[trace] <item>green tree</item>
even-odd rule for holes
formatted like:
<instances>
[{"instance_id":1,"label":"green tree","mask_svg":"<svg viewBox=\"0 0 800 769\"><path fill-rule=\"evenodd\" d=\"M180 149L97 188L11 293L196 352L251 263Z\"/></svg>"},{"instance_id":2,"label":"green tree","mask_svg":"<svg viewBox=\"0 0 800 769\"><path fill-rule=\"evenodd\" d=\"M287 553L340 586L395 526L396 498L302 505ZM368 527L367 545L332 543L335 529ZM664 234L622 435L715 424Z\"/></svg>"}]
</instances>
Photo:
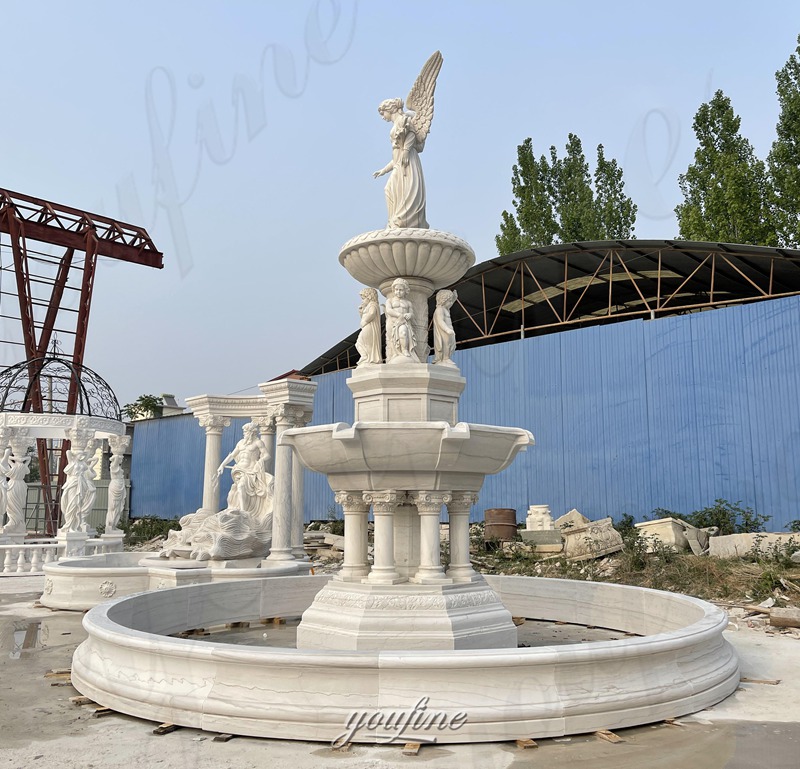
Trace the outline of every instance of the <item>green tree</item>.
<instances>
[{"instance_id":1,"label":"green tree","mask_svg":"<svg viewBox=\"0 0 800 769\"><path fill-rule=\"evenodd\" d=\"M580 139L570 132L566 148L566 155L560 160L557 156L555 147L551 147L551 162L553 186L552 202L559 225L557 234L559 242L569 242L598 239L598 219L591 182L589 167L584 155Z\"/></svg>"},{"instance_id":2,"label":"green tree","mask_svg":"<svg viewBox=\"0 0 800 769\"><path fill-rule=\"evenodd\" d=\"M603 145L599 144L597 150L597 162L594 176L595 206L597 217L598 238L603 240L621 238L626 239L632 237L638 207L624 194L623 173L616 160L605 158Z\"/></svg>"},{"instance_id":3,"label":"green tree","mask_svg":"<svg viewBox=\"0 0 800 769\"><path fill-rule=\"evenodd\" d=\"M776 73L777 91L780 108L780 113L776 129L777 138L773 143L767 160L772 183L773 202L780 246L797 247L800 243L800 34L797 39L798 45L782 69Z\"/></svg>"},{"instance_id":4,"label":"green tree","mask_svg":"<svg viewBox=\"0 0 800 769\"><path fill-rule=\"evenodd\" d=\"M157 417L161 416L162 408L164 404L163 398L159 396L149 395L141 395L133 403L129 403L122 407L122 415L129 420L132 420Z\"/></svg>"},{"instance_id":5,"label":"green tree","mask_svg":"<svg viewBox=\"0 0 800 769\"><path fill-rule=\"evenodd\" d=\"M517 148L518 162L512 167L512 188L513 200L516 216L503 210L500 233L496 238L496 244L500 254L517 252L533 245L548 245L554 242L554 238L558 230L552 203L552 170L545 156L537 160L533 152L532 139L528 138Z\"/></svg>"},{"instance_id":6,"label":"green tree","mask_svg":"<svg viewBox=\"0 0 800 769\"><path fill-rule=\"evenodd\" d=\"M698 142L693 162L679 178L679 185L685 201L675 208L680 230L679 237L687 240L706 241L777 246L776 222L770 207L770 186L764 163L756 157L750 142L739 133L741 119L734 112L729 98L719 89L710 102L702 104L694 119L693 126Z\"/></svg>"},{"instance_id":7,"label":"green tree","mask_svg":"<svg viewBox=\"0 0 800 769\"><path fill-rule=\"evenodd\" d=\"M496 243L499 253L506 254L532 247L564 242L633 237L636 206L624 193L622 170L614 159L605 159L602 145L598 146L598 158L594 177L595 187L593 191L591 174L579 137L569 133L564 156L560 158L554 146L550 148L549 158L542 154L538 159L534 156L532 141L529 137L518 148L518 160L512 170L512 188L514 213L503 211Z\"/></svg>"}]
</instances>

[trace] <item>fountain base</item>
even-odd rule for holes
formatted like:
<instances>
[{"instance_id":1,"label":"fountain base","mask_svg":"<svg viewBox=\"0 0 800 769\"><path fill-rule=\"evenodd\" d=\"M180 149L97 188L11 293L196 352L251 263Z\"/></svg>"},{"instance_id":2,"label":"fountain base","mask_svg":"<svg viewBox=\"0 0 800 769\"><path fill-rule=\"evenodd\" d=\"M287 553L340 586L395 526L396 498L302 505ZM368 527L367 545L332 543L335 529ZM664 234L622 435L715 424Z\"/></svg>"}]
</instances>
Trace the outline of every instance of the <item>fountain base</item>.
<instances>
[{"instance_id":1,"label":"fountain base","mask_svg":"<svg viewBox=\"0 0 800 769\"><path fill-rule=\"evenodd\" d=\"M297 633L297 649L345 651L495 649L517 647L517 632L510 613L503 605L494 590L482 579L471 583L414 585L406 583L396 585L330 582L316 596L310 607L304 612Z\"/></svg>"}]
</instances>

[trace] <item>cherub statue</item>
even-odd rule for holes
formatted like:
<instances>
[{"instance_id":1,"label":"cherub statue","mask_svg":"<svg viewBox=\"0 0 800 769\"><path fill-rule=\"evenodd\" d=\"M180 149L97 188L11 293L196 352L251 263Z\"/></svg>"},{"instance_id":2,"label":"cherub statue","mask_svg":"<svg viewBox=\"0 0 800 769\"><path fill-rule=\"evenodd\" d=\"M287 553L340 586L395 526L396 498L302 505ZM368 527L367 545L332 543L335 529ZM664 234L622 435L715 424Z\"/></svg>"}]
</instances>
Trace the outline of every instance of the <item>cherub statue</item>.
<instances>
[{"instance_id":1,"label":"cherub statue","mask_svg":"<svg viewBox=\"0 0 800 769\"><path fill-rule=\"evenodd\" d=\"M437 364L456 365L451 359L456 346L456 339L450 315L450 310L457 298L457 291L442 290L436 294L436 308L433 315L434 349L434 358L433 363Z\"/></svg>"},{"instance_id":2,"label":"cherub statue","mask_svg":"<svg viewBox=\"0 0 800 769\"><path fill-rule=\"evenodd\" d=\"M382 363L381 344L380 308L376 288L363 288L360 293L362 302L359 308L361 330L356 341L356 348L360 356L357 366Z\"/></svg>"},{"instance_id":3,"label":"cherub statue","mask_svg":"<svg viewBox=\"0 0 800 769\"><path fill-rule=\"evenodd\" d=\"M413 113L404 112L404 101L399 98L387 99L379 104L378 111L383 119L392 123L390 134L392 149L392 159L386 166L372 175L376 178L391 172L385 191L388 213L388 228L428 228L424 179L419 155L423 150L433 117L436 80L442 65L441 53L437 51L427 61L406 98L405 107Z\"/></svg>"},{"instance_id":4,"label":"cherub statue","mask_svg":"<svg viewBox=\"0 0 800 769\"><path fill-rule=\"evenodd\" d=\"M388 298L385 307L387 319L387 362L420 362L415 351L416 337L413 326L414 314L412 302L407 298L410 290L407 280L398 277L392 284L392 296Z\"/></svg>"}]
</instances>

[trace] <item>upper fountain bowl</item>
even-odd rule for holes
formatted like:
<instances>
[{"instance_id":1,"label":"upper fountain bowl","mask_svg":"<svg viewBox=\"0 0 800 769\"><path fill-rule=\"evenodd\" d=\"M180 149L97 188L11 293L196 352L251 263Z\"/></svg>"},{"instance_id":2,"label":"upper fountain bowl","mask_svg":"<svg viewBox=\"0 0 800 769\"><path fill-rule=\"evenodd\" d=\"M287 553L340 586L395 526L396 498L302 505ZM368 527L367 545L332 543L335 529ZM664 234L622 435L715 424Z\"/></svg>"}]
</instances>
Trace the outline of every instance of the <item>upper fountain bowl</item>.
<instances>
[{"instance_id":1,"label":"upper fountain bowl","mask_svg":"<svg viewBox=\"0 0 800 769\"><path fill-rule=\"evenodd\" d=\"M432 284L432 290L443 288L459 280L475 262L475 254L467 242L450 233L431 229L407 228L377 230L362 234L348 241L340 250L339 261L356 280L365 285L379 289L399 277L424 279Z\"/></svg>"},{"instance_id":2,"label":"upper fountain bowl","mask_svg":"<svg viewBox=\"0 0 800 769\"><path fill-rule=\"evenodd\" d=\"M480 491L485 475L499 473L511 464L518 453L534 443L533 435L525 429L462 423L452 426L442 421L426 422L355 422L352 426L341 423L290 429L280 434L279 445L291 445L303 466L327 476L331 488L336 491L358 489L364 490L405 489Z\"/></svg>"}]
</instances>

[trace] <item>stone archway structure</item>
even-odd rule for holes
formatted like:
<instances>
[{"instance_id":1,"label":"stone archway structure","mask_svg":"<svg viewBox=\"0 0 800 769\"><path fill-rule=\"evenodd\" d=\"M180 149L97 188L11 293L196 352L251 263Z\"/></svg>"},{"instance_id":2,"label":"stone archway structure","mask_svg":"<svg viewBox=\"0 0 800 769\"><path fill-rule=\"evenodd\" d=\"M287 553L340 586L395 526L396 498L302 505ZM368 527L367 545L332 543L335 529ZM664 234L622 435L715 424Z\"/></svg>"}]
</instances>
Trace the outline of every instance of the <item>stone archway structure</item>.
<instances>
[{"instance_id":1,"label":"stone archway structure","mask_svg":"<svg viewBox=\"0 0 800 769\"><path fill-rule=\"evenodd\" d=\"M292 428L306 426L311 420L317 382L290 377L258 385L261 395L247 396L221 396L203 395L187 398L186 403L206 434L202 511L214 513L219 511L219 492L214 482L221 457L222 430L229 425L231 418L249 418L257 427L270 452L267 470L275 477L275 508L273 518L272 544L270 554L263 562L262 568L278 567L284 574L288 563L306 561L303 543L303 466L293 458L292 447L278 444L282 432Z\"/></svg>"}]
</instances>

